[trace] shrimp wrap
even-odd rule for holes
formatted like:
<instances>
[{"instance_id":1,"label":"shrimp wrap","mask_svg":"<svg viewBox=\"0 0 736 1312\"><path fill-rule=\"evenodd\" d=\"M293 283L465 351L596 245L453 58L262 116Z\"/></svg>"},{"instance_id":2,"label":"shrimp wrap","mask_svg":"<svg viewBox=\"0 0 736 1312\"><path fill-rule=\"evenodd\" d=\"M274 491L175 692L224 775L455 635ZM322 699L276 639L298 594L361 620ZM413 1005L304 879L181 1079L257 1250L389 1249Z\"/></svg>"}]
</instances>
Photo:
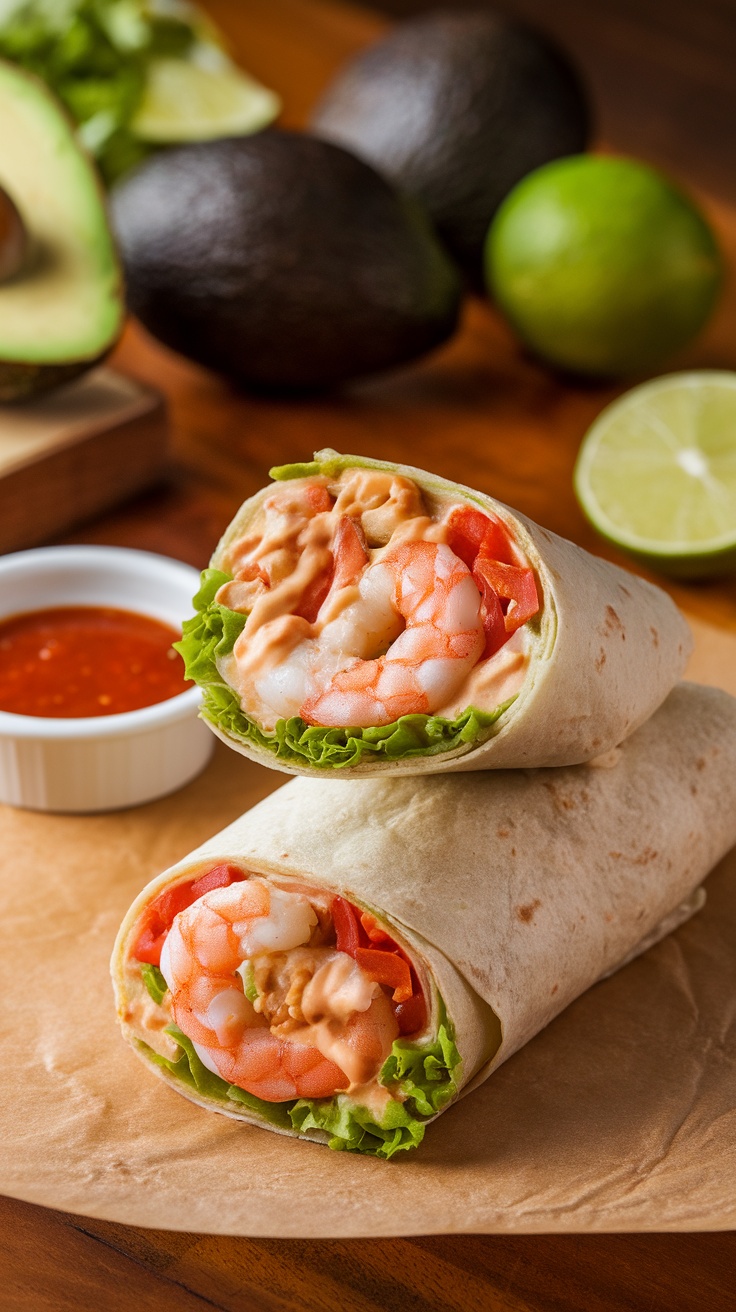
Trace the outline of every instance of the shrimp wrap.
<instances>
[{"instance_id":1,"label":"shrimp wrap","mask_svg":"<svg viewBox=\"0 0 736 1312\"><path fill-rule=\"evenodd\" d=\"M701 880L736 840L736 701L720 691L684 684L608 760L573 767L394 780L374 779L347 790L336 781L296 778L152 882L130 907L111 960L119 1016L126 1038L153 1072L203 1108L340 1148L386 1157L420 1143L427 1122L485 1077L588 987L655 941L702 905Z\"/></svg>"},{"instance_id":2,"label":"shrimp wrap","mask_svg":"<svg viewBox=\"0 0 736 1312\"><path fill-rule=\"evenodd\" d=\"M220 737L246 756L289 773L402 774L580 763L617 745L655 710L681 675L692 642L684 621L665 592L562 539L485 495L407 467L324 451L312 463L271 470L275 482L245 502L222 538L194 602L198 613L185 624L181 650L188 673L203 689L202 715Z\"/></svg>"}]
</instances>

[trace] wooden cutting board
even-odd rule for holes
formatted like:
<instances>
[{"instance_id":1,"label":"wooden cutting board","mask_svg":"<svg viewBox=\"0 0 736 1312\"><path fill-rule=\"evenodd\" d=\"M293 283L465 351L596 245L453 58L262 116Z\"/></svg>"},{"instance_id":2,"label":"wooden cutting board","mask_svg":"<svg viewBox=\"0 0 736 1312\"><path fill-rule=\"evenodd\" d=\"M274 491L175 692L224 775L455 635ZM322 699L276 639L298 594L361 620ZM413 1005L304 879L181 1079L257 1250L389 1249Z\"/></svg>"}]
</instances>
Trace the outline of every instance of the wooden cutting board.
<instances>
[{"instance_id":1,"label":"wooden cutting board","mask_svg":"<svg viewBox=\"0 0 736 1312\"><path fill-rule=\"evenodd\" d=\"M32 547L64 532L75 525L160 480L165 470L167 449L166 401L156 389L102 366L74 382L33 402L0 407L0 552Z\"/></svg>"}]
</instances>

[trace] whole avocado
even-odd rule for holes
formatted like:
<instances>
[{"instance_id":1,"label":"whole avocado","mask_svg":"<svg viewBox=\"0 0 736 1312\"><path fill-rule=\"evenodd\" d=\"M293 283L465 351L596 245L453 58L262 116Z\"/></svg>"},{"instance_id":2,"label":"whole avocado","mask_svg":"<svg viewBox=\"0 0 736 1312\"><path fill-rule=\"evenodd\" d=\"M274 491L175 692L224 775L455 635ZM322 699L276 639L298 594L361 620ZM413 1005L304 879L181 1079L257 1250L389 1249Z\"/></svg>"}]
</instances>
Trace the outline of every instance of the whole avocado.
<instances>
[{"instance_id":1,"label":"whole avocado","mask_svg":"<svg viewBox=\"0 0 736 1312\"><path fill-rule=\"evenodd\" d=\"M385 38L354 59L330 87L311 118L310 131L351 150L402 189L421 200L450 251L475 281L481 279L483 243L493 216L505 196L524 175L551 159L585 150L590 132L590 113L579 77L565 56L543 36L524 25L492 12L456 12L440 10L402 23Z\"/></svg>"},{"instance_id":2,"label":"whole avocado","mask_svg":"<svg viewBox=\"0 0 736 1312\"><path fill-rule=\"evenodd\" d=\"M319 388L404 363L442 343L456 327L461 294L460 279L420 208L347 151L300 134L270 130L254 136L190 144L153 156L114 190L111 209L125 267L130 307L151 333L173 349L250 387L286 391Z\"/></svg>"}]
</instances>

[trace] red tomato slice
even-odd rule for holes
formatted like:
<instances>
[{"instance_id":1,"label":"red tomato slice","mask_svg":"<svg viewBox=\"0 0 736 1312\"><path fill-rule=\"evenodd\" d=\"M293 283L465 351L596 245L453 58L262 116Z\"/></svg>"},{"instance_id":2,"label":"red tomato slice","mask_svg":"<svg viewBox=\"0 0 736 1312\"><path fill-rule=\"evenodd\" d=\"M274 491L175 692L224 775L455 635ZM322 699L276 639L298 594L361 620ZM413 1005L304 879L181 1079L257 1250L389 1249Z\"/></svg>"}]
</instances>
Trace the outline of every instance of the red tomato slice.
<instances>
[{"instance_id":1,"label":"red tomato slice","mask_svg":"<svg viewBox=\"0 0 736 1312\"><path fill-rule=\"evenodd\" d=\"M398 947L387 932L380 924L370 912L363 912L360 916L360 922L362 926L372 943L384 943L389 944L395 949Z\"/></svg>"},{"instance_id":2,"label":"red tomato slice","mask_svg":"<svg viewBox=\"0 0 736 1312\"><path fill-rule=\"evenodd\" d=\"M481 556L512 563L515 558L514 548L506 529L499 521L471 507L464 506L453 509L448 522L448 544L453 552L472 570L477 557Z\"/></svg>"},{"instance_id":3,"label":"red tomato slice","mask_svg":"<svg viewBox=\"0 0 736 1312\"><path fill-rule=\"evenodd\" d=\"M473 579L482 597L481 615L486 641L485 648L481 659L486 659L500 649L510 636L506 629L505 619L498 595L480 571L479 566L481 562L477 561L473 573Z\"/></svg>"},{"instance_id":4,"label":"red tomato slice","mask_svg":"<svg viewBox=\"0 0 736 1312\"><path fill-rule=\"evenodd\" d=\"M372 948L358 948L355 953L356 962L377 982L393 988L393 1000L398 1003L406 1002L412 997L413 991L411 972L408 962L402 957L393 952Z\"/></svg>"},{"instance_id":5,"label":"red tomato slice","mask_svg":"<svg viewBox=\"0 0 736 1312\"><path fill-rule=\"evenodd\" d=\"M332 546L332 566L307 586L295 614L307 620L310 624L315 622L320 609L332 588L339 588L353 581L369 561L364 537L360 526L347 516L342 516L338 522Z\"/></svg>"},{"instance_id":6,"label":"red tomato slice","mask_svg":"<svg viewBox=\"0 0 736 1312\"><path fill-rule=\"evenodd\" d=\"M426 1018L426 1008L420 987L411 967L398 946L370 912L360 912L343 898L335 897L332 904L332 914L338 949L352 956L375 981L393 988L393 1001L399 1005L396 1010L397 1018L400 1006L410 1006L404 1023L411 1024L411 1029L401 1029L402 1034L418 1030ZM371 944L380 943L386 947L365 947L361 941L362 934L366 936ZM412 1009L410 1004L416 996L419 1000ZM423 1019L413 1022L420 1015Z\"/></svg>"},{"instance_id":7,"label":"red tomato slice","mask_svg":"<svg viewBox=\"0 0 736 1312\"><path fill-rule=\"evenodd\" d=\"M334 897L331 908L333 923L336 934L336 945L338 950L354 957L357 950L361 944L360 931L356 911L351 904L341 897Z\"/></svg>"},{"instance_id":8,"label":"red tomato slice","mask_svg":"<svg viewBox=\"0 0 736 1312\"><path fill-rule=\"evenodd\" d=\"M314 515L321 513L328 512L332 509L334 502L327 489L324 485L318 484L313 484L307 487L306 495L309 505Z\"/></svg>"},{"instance_id":9,"label":"red tomato slice","mask_svg":"<svg viewBox=\"0 0 736 1312\"><path fill-rule=\"evenodd\" d=\"M223 887L246 878L246 874L234 865L223 864L214 867L194 881L186 881L160 895L147 909L145 921L136 944L133 955L139 961L159 966L162 947L176 915L190 905L205 893L217 887Z\"/></svg>"},{"instance_id":10,"label":"red tomato slice","mask_svg":"<svg viewBox=\"0 0 736 1312\"><path fill-rule=\"evenodd\" d=\"M539 603L535 579L532 569L522 568L479 557L475 563L474 578L480 577L499 597L509 600L509 604L504 620L507 635L513 633L539 611Z\"/></svg>"},{"instance_id":11,"label":"red tomato slice","mask_svg":"<svg viewBox=\"0 0 736 1312\"><path fill-rule=\"evenodd\" d=\"M361 526L355 520L343 515L338 522L332 546L334 562L334 587L339 588L354 581L369 560L365 538Z\"/></svg>"},{"instance_id":12,"label":"red tomato slice","mask_svg":"<svg viewBox=\"0 0 736 1312\"><path fill-rule=\"evenodd\" d=\"M240 868L228 863L223 863L212 868L205 874L192 883L191 888L192 896L191 901L196 900L207 892L219 887L226 887L235 882L241 882L247 877Z\"/></svg>"},{"instance_id":13,"label":"red tomato slice","mask_svg":"<svg viewBox=\"0 0 736 1312\"><path fill-rule=\"evenodd\" d=\"M427 1019L426 1006L422 993L418 990L409 1000L399 1003L395 1009L395 1014L401 1035L410 1035L424 1028Z\"/></svg>"}]
</instances>

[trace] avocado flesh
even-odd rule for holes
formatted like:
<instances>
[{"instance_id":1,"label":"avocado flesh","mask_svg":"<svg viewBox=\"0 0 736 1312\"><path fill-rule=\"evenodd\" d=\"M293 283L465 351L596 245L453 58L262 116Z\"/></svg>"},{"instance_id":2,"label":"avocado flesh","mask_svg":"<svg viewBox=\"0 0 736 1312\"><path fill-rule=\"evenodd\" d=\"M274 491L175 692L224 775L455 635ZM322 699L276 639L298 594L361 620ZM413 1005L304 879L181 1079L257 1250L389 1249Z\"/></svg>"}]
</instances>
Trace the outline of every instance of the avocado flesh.
<instances>
[{"instance_id":1,"label":"avocado flesh","mask_svg":"<svg viewBox=\"0 0 736 1312\"><path fill-rule=\"evenodd\" d=\"M0 400L13 400L42 391L80 374L107 353L119 334L124 319L119 267L94 169L80 148L63 110L40 82L12 65L0 63L0 120L3 126L0 148L0 182L20 212L29 237L29 255L16 275L0 284Z\"/></svg>"}]
</instances>

